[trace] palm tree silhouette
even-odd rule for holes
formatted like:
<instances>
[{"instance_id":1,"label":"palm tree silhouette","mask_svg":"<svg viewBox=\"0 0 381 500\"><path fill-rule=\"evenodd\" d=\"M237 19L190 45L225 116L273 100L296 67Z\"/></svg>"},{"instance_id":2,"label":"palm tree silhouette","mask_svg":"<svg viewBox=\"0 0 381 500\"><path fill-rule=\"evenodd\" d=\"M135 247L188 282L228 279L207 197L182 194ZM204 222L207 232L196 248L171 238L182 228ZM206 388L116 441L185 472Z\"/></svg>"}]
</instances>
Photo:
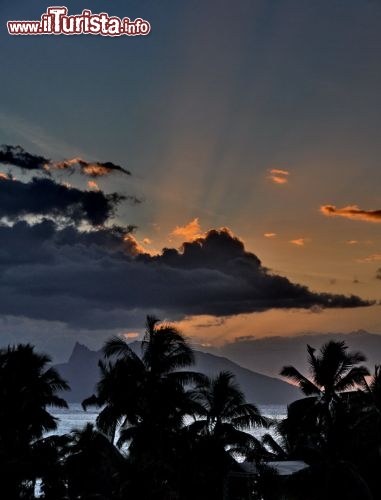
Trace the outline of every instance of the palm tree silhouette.
<instances>
[{"instance_id":1,"label":"palm tree silhouette","mask_svg":"<svg viewBox=\"0 0 381 500\"><path fill-rule=\"evenodd\" d=\"M68 479L68 492L70 498L87 498L93 495L98 495L102 495L106 498L114 498L119 488L121 474L124 472L125 464L125 459L118 449L110 443L106 436L96 430L92 424L88 423L83 429L77 429L72 431L70 435L69 452L66 460L65 467Z\"/></svg>"},{"instance_id":2,"label":"palm tree silhouette","mask_svg":"<svg viewBox=\"0 0 381 500\"><path fill-rule=\"evenodd\" d=\"M310 468L297 474L291 482L301 494L295 498L305 498L306 492L315 482L320 486L310 493L312 498L337 498L340 485L346 475L346 491L344 498L368 498L368 490L359 471L357 460L353 453L353 431L358 412L365 400L362 391L355 390L369 373L367 368L360 364L365 360L365 356L358 352L349 352L345 342L330 341L325 343L317 354L315 349L308 345L309 378L305 376L292 366L285 366L280 373L297 384L307 397L296 401L289 405L287 418L280 423L279 427L293 453L310 464ZM355 492L362 490L361 496L350 496L350 491Z\"/></svg>"},{"instance_id":3,"label":"palm tree silhouette","mask_svg":"<svg viewBox=\"0 0 381 500\"><path fill-rule=\"evenodd\" d=\"M362 353L356 352L347 352L348 348L344 341L329 341L323 345L318 356L315 355L316 350L307 344L308 359L310 370L310 379L301 374L297 369L291 366L286 366L281 370L280 374L297 383L306 396L317 396L328 405L337 399L338 394L354 387L362 382L364 376L369 375L368 369L364 366L356 366L367 359Z\"/></svg>"},{"instance_id":4,"label":"palm tree silhouette","mask_svg":"<svg viewBox=\"0 0 381 500\"><path fill-rule=\"evenodd\" d=\"M3 490L7 491L6 498L19 498L20 491L26 487L23 483L28 479L33 480L33 467L31 455L31 444L42 436L44 432L53 430L57 427L56 420L46 409L51 406L67 407L66 401L57 395L58 391L69 389L67 384L53 367L48 366L51 360L47 355L34 352L34 347L28 344L24 345L19 345L0 350L0 469L4 475Z\"/></svg>"},{"instance_id":5,"label":"palm tree silhouette","mask_svg":"<svg viewBox=\"0 0 381 500\"><path fill-rule=\"evenodd\" d=\"M63 500L67 498L67 483L66 460L70 450L69 444L71 440L69 435L50 435L34 442L31 447L31 457L35 479L39 478L40 482L39 489L42 494L44 499L49 500Z\"/></svg>"},{"instance_id":6,"label":"palm tree silhouette","mask_svg":"<svg viewBox=\"0 0 381 500\"><path fill-rule=\"evenodd\" d=\"M197 412L199 417L190 427L202 435L207 435L220 442L225 448L229 448L232 452L237 451L241 451L248 446L256 445L258 443L253 436L246 431L254 427L268 427L269 421L261 415L257 407L253 404L246 402L245 396L236 383L234 375L230 372L226 371L222 371L215 377L210 378L206 377L196 388L192 393L193 397L199 404Z\"/></svg>"},{"instance_id":7,"label":"palm tree silhouette","mask_svg":"<svg viewBox=\"0 0 381 500\"><path fill-rule=\"evenodd\" d=\"M183 370L194 362L193 352L179 331L168 323L160 325L157 318L148 315L145 334L141 346L141 357L137 354L125 340L115 337L107 341L103 349L106 361L100 361L101 378L97 386L97 393L83 402L84 408L92 404L104 406L97 419L97 426L112 438L118 426L120 431L119 444L132 440L135 431L143 425L165 428L181 426L184 415L190 408L191 402L184 388L186 384L204 379L199 373Z\"/></svg>"},{"instance_id":8,"label":"palm tree silhouette","mask_svg":"<svg viewBox=\"0 0 381 500\"><path fill-rule=\"evenodd\" d=\"M309 379L292 366L285 366L279 373L298 385L304 394L309 397L305 401L294 403L294 408L299 407L305 422L311 417L313 426L318 426L315 430L325 438L332 426L334 418L334 414L343 398L343 393L361 384L370 371L364 366L359 364L367 359L360 352L348 352L348 346L342 341L329 341L322 346L317 356L315 349L307 344L308 360L310 370Z\"/></svg>"},{"instance_id":9,"label":"palm tree silhouette","mask_svg":"<svg viewBox=\"0 0 381 500\"><path fill-rule=\"evenodd\" d=\"M361 384L365 392L373 404L374 410L379 413L381 419L381 365L375 365L374 373L369 381L364 377Z\"/></svg>"},{"instance_id":10,"label":"palm tree silhouette","mask_svg":"<svg viewBox=\"0 0 381 500\"><path fill-rule=\"evenodd\" d=\"M192 396L198 405L196 413L197 419L189 425L192 445L191 450L193 482L204 486L200 489L193 491L190 497L221 499L227 496L227 477L230 470L235 464L233 457L237 452L247 456L255 457L254 449L258 451L263 448L259 441L247 431L254 427L268 427L269 421L261 415L257 407L253 404L247 402L244 394L236 383L233 373L224 371L211 378L206 377L192 392Z\"/></svg>"},{"instance_id":11,"label":"palm tree silhouette","mask_svg":"<svg viewBox=\"0 0 381 500\"><path fill-rule=\"evenodd\" d=\"M157 318L148 316L140 356L123 339L113 338L106 343L103 349L106 360L100 363L101 375L96 394L82 403L84 407L90 404L104 406L97 419L97 427L109 436L112 441L118 432L118 447L129 442L128 453L132 467L137 464L134 475L136 479L144 475L146 479L140 486L139 498L144 498L143 488L147 485L147 496L155 494L156 498L167 495L175 476L176 458L176 450L179 445L179 437L185 415L194 412L194 403L185 386L195 381L200 382L203 378L200 374L185 370L194 362L193 351L178 330L169 324L160 324ZM133 495L134 486L130 486L129 494Z\"/></svg>"}]
</instances>

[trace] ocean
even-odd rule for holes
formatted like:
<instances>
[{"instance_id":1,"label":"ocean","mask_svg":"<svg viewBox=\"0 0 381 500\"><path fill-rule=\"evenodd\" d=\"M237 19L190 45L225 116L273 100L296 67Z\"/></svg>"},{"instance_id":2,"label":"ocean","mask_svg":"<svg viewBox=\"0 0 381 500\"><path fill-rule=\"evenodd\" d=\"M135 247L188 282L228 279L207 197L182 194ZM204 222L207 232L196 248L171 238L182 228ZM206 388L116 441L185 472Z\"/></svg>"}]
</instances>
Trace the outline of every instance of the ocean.
<instances>
[{"instance_id":1,"label":"ocean","mask_svg":"<svg viewBox=\"0 0 381 500\"><path fill-rule=\"evenodd\" d=\"M46 434L46 436L53 434L57 434L61 435L69 433L73 430L81 429L88 423L94 423L99 412L96 408L91 408L86 411L83 410L80 404L76 403L71 403L67 409L55 409L50 412L58 419L57 425L58 424L57 430ZM262 415L272 419L285 419L287 410L286 406L280 405L258 405ZM253 429L252 434L259 439L264 433L272 431L262 429ZM38 480L35 489L35 497L40 498L42 494L40 488L40 480Z\"/></svg>"},{"instance_id":2,"label":"ocean","mask_svg":"<svg viewBox=\"0 0 381 500\"><path fill-rule=\"evenodd\" d=\"M98 410L95 408L90 408L85 412L79 403L73 403L75 404L70 404L68 409L55 409L50 412L58 419L58 429L52 433L62 435L70 432L74 429L81 429L88 423L94 423L98 414ZM287 407L282 405L259 405L258 407L263 415L272 419L284 419L286 416ZM254 429L252 434L258 437L265 432L261 429Z\"/></svg>"}]
</instances>

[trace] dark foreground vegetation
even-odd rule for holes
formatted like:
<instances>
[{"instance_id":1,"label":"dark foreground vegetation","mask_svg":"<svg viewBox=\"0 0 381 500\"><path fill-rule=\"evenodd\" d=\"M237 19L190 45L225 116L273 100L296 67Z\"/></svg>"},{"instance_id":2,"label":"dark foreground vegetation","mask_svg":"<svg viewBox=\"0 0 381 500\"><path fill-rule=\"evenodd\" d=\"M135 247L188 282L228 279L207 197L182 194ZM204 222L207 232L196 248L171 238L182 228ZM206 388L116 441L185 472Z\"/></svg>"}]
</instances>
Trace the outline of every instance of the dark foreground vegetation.
<instances>
[{"instance_id":1,"label":"dark foreground vegetation","mask_svg":"<svg viewBox=\"0 0 381 500\"><path fill-rule=\"evenodd\" d=\"M56 429L56 422L48 410L52 407L66 407L66 402L59 395L69 387L51 366L47 356L36 353L31 345L20 345L0 350L0 497L5 500L34 499L36 482L40 483L41 497L50 500L76 499L121 500L317 500L343 499L364 500L381 498L381 372L378 366L372 378L362 364L366 359L359 353L351 353L344 343L330 341L318 352L307 346L310 371L308 378L289 365L283 368L281 374L297 384L306 396L288 406L288 418L280 422L269 422L253 404L247 403L232 374L225 371L212 378L190 370L193 363L193 351L175 328L149 317L139 356L121 338L112 339L105 344L96 393L83 402L84 411L91 404L101 408L95 427L88 425L67 435L44 437L45 433ZM280 476L276 463L301 462L301 471ZM247 432L256 427L270 428L260 441Z\"/></svg>"}]
</instances>

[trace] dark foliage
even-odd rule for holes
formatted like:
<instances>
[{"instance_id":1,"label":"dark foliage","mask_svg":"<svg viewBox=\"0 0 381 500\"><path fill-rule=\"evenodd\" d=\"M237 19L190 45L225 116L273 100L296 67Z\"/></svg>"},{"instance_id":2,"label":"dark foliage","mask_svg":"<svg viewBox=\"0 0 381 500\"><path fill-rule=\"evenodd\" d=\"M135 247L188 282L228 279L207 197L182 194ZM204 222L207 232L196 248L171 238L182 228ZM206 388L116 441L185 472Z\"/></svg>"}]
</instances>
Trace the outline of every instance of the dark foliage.
<instances>
[{"instance_id":1,"label":"dark foliage","mask_svg":"<svg viewBox=\"0 0 381 500\"><path fill-rule=\"evenodd\" d=\"M160 324L156 318L148 317L146 331L140 354L135 353L124 340L117 338L109 340L104 347L105 358L100 364L100 379L95 394L83 402L83 406L98 405L101 409L95 427L90 424L65 436L43 434L56 428L56 421L48 410L50 406L67 406L57 393L68 386L50 366L48 356L35 353L31 345L21 345L0 350L0 469L3 498L7 500L33 499L37 480L43 498L47 500L284 500L373 500L381 498L381 483L379 473L381 469L381 369L377 365L371 379L362 363L365 359L362 354L349 352L345 343L331 342L324 345L318 354L308 345L310 374L307 378L292 367L284 367L281 373L298 383L306 397L289 405L287 418L279 423L270 422L261 415L256 406L247 402L232 373L223 372L211 378L189 370L193 362L193 352L180 332L168 324ZM301 471L281 477L274 463L289 461L305 461ZM249 431L254 427L270 427L273 429L259 441ZM246 459L245 467L236 460L237 454Z\"/></svg>"}]
</instances>

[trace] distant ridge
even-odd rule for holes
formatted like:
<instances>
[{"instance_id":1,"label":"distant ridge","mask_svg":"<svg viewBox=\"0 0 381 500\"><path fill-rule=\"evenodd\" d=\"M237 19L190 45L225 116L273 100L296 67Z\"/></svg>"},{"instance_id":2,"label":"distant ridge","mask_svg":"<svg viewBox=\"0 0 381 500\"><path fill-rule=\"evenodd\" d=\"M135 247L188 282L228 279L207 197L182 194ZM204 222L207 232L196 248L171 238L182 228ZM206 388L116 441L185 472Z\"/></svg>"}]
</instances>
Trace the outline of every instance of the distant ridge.
<instances>
[{"instance_id":1,"label":"distant ridge","mask_svg":"<svg viewBox=\"0 0 381 500\"><path fill-rule=\"evenodd\" d=\"M245 393L248 401L257 404L280 404L285 405L299 398L300 394L297 388L279 379L264 375L240 366L227 358L204 352L195 351L196 364L192 369L209 375L215 375L220 371L227 370L234 373L240 386ZM94 393L95 386L99 378L98 360L102 359L102 351L92 351L84 345L77 342L74 347L68 362L59 364L55 366L63 378L67 380L72 390L64 395L69 402L80 402ZM140 344L134 341L130 346L138 353Z\"/></svg>"},{"instance_id":2,"label":"distant ridge","mask_svg":"<svg viewBox=\"0 0 381 500\"><path fill-rule=\"evenodd\" d=\"M293 336L267 336L259 338L248 336L237 339L218 348L209 348L214 354L221 355L250 370L254 369L269 376L277 376L284 365L293 365L303 373L307 373L309 368L307 358L306 348L307 344L318 349L329 340L344 341L350 351L361 351L367 358L366 365L372 373L375 365L381 363L381 334L371 333L364 330L358 330L350 333L316 333L300 334Z\"/></svg>"}]
</instances>

